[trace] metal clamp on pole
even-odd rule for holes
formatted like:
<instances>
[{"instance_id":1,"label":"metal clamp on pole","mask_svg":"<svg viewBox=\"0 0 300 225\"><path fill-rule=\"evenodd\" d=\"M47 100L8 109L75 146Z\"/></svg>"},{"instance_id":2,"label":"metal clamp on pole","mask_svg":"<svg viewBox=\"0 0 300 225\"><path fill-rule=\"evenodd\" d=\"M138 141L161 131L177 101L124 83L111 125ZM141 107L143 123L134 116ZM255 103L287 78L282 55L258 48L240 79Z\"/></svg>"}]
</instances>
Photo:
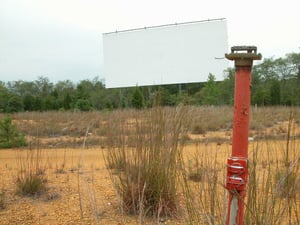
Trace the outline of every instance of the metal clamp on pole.
<instances>
[{"instance_id":1,"label":"metal clamp on pole","mask_svg":"<svg viewBox=\"0 0 300 225\"><path fill-rule=\"evenodd\" d=\"M227 189L231 192L236 192L245 190L246 185L247 181L247 173L248 175L247 168L247 160L243 158L229 158L227 162L227 170L226 185L226 189Z\"/></svg>"}]
</instances>

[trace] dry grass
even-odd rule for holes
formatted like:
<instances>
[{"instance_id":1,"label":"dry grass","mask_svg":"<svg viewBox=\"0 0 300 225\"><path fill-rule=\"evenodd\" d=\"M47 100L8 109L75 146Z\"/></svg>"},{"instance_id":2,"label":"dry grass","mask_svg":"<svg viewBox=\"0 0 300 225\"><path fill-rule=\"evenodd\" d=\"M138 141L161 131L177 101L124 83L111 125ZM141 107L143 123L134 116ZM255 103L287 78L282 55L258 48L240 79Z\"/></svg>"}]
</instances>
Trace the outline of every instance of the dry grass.
<instances>
[{"instance_id":1,"label":"dry grass","mask_svg":"<svg viewBox=\"0 0 300 225\"><path fill-rule=\"evenodd\" d=\"M115 182L116 190L121 200L120 204L122 209L126 212L131 214L140 215L141 220L146 215L153 215L159 222L159 218L169 216L175 216L178 212L178 175L180 172L180 167L183 143L181 137L186 131L184 124L184 119L187 114L187 108L183 107L164 109L160 107L155 107L147 112L135 111L133 120L128 120L119 116L120 121L117 120L111 121L110 130L111 143L113 143L109 149L106 160L108 169L114 169L112 172L112 178Z\"/></svg>"},{"instance_id":2,"label":"dry grass","mask_svg":"<svg viewBox=\"0 0 300 225\"><path fill-rule=\"evenodd\" d=\"M24 158L24 154L17 153L17 157L18 171L15 178L16 185L16 189L17 193L24 195L37 195L41 193L46 190L47 176L46 178L47 162L42 160L42 156L43 152L39 148L37 149L22 150L27 152Z\"/></svg>"},{"instance_id":3,"label":"dry grass","mask_svg":"<svg viewBox=\"0 0 300 225\"><path fill-rule=\"evenodd\" d=\"M194 146L190 146L184 151L186 166L186 172L183 177L182 187L184 195L185 215L185 220L186 224L223 224L223 220L225 215L225 208L227 200L227 194L225 188L224 189L225 171L224 160L229 156L230 150L230 145L226 144L221 145L213 144L197 144ZM192 179L194 174L198 174L198 178L202 178L197 180Z\"/></svg>"},{"instance_id":4,"label":"dry grass","mask_svg":"<svg viewBox=\"0 0 300 225\"><path fill-rule=\"evenodd\" d=\"M86 127L89 127L89 137L87 141L87 148L94 146L108 146L112 143L107 142L108 132L109 131L108 122L115 119L121 114L125 115L127 120L134 119L135 114L134 110L129 109L124 111L82 112L77 111L71 112L27 112L17 113L12 115L13 121L17 128L33 141L37 135L41 138L40 147L45 148L63 148L65 147L80 148L82 144L85 135ZM251 113L250 134L257 139L279 139L284 140L287 130L283 125L284 121L288 121L289 117L290 107L285 107L265 107L253 108ZM191 107L192 111L190 118L186 118L191 121L190 133L194 133L203 136L209 136L209 131L231 132L233 115L232 111L232 107L224 106L205 106L201 107ZM295 113L295 122L300 125L300 117L299 113ZM146 114L148 109L141 110L141 114ZM210 142L214 142L214 139L208 140ZM299 111L299 108L295 108L295 111ZM1 118L6 115L0 115Z\"/></svg>"},{"instance_id":5,"label":"dry grass","mask_svg":"<svg viewBox=\"0 0 300 225\"><path fill-rule=\"evenodd\" d=\"M227 158L231 153L230 136L232 113L230 107L188 107L189 114L181 114L174 108L163 108L161 113L151 114L150 110L130 110L107 112L74 112L20 113L12 115L14 124L26 134L32 150L0 150L1 185L5 191L0 197L4 201L5 209L0 210L1 224L32 223L37 220L41 224L88 224L151 224L162 223L163 214L170 216L180 215L180 218L169 218L167 224L223 224L227 205L227 192L224 187ZM251 128L250 132L254 137L254 142L249 143L249 184L247 189L245 225L275 224L300 225L299 136L299 107L293 110L294 114L290 116L291 108L281 107L252 109ZM29 200L21 196L15 196L16 178L27 173L33 176L42 175L42 180L47 182L47 192L41 193L39 199ZM150 200L149 189L151 194L156 190L166 190L170 192L166 199L173 199L169 205L162 201L162 192L156 192L156 207ZM131 212L126 204L131 201L130 205L136 203ZM126 211L139 214L136 216L127 216ZM120 184L130 192L121 192ZM86 139L84 151L80 149L85 138ZM150 219L145 216L154 214L156 219ZM193 129L198 130L198 134L191 134ZM183 140L188 142L187 146L181 145ZM67 145L71 148L57 149ZM158 186L147 185L152 182ZM150 164L156 165L151 170ZM115 174L110 174L107 168ZM154 177L158 180L148 180ZM102 156L106 157L105 163ZM141 178L146 174L146 178ZM146 205L150 201L150 206ZM163 208L163 204L168 206Z\"/></svg>"},{"instance_id":6,"label":"dry grass","mask_svg":"<svg viewBox=\"0 0 300 225\"><path fill-rule=\"evenodd\" d=\"M299 132L295 118L297 111L290 110L287 115L288 121L282 124L282 129L286 130L283 141L273 140L267 140L266 137L262 137L263 141L255 142L250 143L249 156L249 184L247 188L245 223L247 225L258 224L256 225L269 224L300 224L299 216L300 180L299 162L300 158L299 152L300 144L297 139ZM223 224L226 213L226 206L227 199L224 184L225 174L224 161L229 155L230 149L224 152L216 144L216 149L210 149L207 147L197 149L192 153L193 157L187 160L187 173L184 179L184 183L187 219L186 217L186 223L191 224ZM196 183L190 183L187 178L198 181ZM271 113L267 111L264 116L271 116Z\"/></svg>"}]
</instances>

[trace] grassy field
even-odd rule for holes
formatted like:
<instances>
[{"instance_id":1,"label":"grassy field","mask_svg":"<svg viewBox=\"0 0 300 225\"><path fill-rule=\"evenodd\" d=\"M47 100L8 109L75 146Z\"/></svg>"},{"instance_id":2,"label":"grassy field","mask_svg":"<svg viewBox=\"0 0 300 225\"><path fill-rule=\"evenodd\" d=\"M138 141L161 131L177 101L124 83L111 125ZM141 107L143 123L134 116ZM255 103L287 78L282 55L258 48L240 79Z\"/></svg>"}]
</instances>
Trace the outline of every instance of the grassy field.
<instances>
[{"instance_id":1,"label":"grassy field","mask_svg":"<svg viewBox=\"0 0 300 225\"><path fill-rule=\"evenodd\" d=\"M232 107L193 107L157 108L137 111L133 110L98 112L50 112L44 113L32 112L20 113L12 115L13 122L19 130L26 134L29 145L23 148L6 150L0 150L0 224L215 224L223 224L227 205L227 192L224 187L226 172L226 159L231 155ZM250 136L255 140L249 143L249 183L247 190L245 224L300 224L300 172L299 168L300 134L300 108L271 107L269 108L253 108L251 114Z\"/></svg>"}]
</instances>

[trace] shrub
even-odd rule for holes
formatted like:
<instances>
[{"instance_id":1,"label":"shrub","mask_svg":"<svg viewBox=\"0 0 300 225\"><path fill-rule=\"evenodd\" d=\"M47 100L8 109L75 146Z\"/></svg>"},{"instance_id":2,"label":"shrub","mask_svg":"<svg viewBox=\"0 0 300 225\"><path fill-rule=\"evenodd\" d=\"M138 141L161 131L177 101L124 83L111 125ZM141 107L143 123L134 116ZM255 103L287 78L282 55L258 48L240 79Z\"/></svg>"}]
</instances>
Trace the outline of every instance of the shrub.
<instances>
[{"instance_id":1,"label":"shrub","mask_svg":"<svg viewBox=\"0 0 300 225\"><path fill-rule=\"evenodd\" d=\"M17 192L23 195L31 195L40 194L45 188L45 181L46 181L43 177L43 176L35 174L31 174L33 175L26 176L22 176L17 179Z\"/></svg>"},{"instance_id":2,"label":"shrub","mask_svg":"<svg viewBox=\"0 0 300 225\"><path fill-rule=\"evenodd\" d=\"M132 101L132 106L137 109L141 109L143 108L145 104L144 101L144 97L142 92L139 87L136 87L136 88L133 93L132 99L131 103Z\"/></svg>"},{"instance_id":3,"label":"shrub","mask_svg":"<svg viewBox=\"0 0 300 225\"><path fill-rule=\"evenodd\" d=\"M47 164L43 162L42 152L39 148L35 150L31 149L26 151L19 151L17 156L17 160L18 172L16 178L16 185L17 193L23 195L30 195L28 196L40 194L46 189L46 185L47 181L46 174Z\"/></svg>"},{"instance_id":4,"label":"shrub","mask_svg":"<svg viewBox=\"0 0 300 225\"><path fill-rule=\"evenodd\" d=\"M7 116L1 120L0 121L0 148L10 148L15 147L26 146L27 145L26 140L24 135L19 132L15 126L15 125L12 124L12 120L10 116Z\"/></svg>"},{"instance_id":5,"label":"shrub","mask_svg":"<svg viewBox=\"0 0 300 225\"><path fill-rule=\"evenodd\" d=\"M90 101L85 99L79 99L76 103L75 108L79 109L81 111L88 111L92 109L92 107Z\"/></svg>"},{"instance_id":6,"label":"shrub","mask_svg":"<svg viewBox=\"0 0 300 225\"><path fill-rule=\"evenodd\" d=\"M162 216L172 216L177 214L179 205L178 192L180 168L183 141L180 137L184 132L184 118L186 118L186 113L185 108L177 108L173 110L163 109L160 107L155 107L148 111L137 111L133 119L123 119L119 117L119 121L113 120L110 128L109 135L114 141L110 148L106 157L107 167L116 169L111 172L112 178L115 183L117 192L120 196L122 209L129 214L148 215L152 215L158 218ZM117 179L113 175L117 173ZM120 124L116 125L117 121Z\"/></svg>"}]
</instances>

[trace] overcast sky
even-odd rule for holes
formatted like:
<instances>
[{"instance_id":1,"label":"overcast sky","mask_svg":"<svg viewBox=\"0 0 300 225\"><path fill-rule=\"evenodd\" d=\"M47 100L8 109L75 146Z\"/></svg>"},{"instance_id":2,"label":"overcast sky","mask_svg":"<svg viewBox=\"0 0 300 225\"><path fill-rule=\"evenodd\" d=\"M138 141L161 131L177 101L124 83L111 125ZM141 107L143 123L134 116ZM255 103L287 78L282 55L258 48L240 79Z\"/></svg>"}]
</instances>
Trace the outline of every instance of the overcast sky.
<instances>
[{"instance_id":1,"label":"overcast sky","mask_svg":"<svg viewBox=\"0 0 300 225\"><path fill-rule=\"evenodd\" d=\"M41 76L47 77L53 82L64 80L70 80L75 82L96 77L103 78L102 33L119 30L174 23L220 18L227 18L229 46L238 45L256 45L264 57L280 57L292 52L300 52L300 0L270 1L255 0L249 1L225 0L209 0L205 1L197 0L147 0L22 0L0 0L0 81L12 81L21 80L32 81Z\"/></svg>"}]
</instances>

